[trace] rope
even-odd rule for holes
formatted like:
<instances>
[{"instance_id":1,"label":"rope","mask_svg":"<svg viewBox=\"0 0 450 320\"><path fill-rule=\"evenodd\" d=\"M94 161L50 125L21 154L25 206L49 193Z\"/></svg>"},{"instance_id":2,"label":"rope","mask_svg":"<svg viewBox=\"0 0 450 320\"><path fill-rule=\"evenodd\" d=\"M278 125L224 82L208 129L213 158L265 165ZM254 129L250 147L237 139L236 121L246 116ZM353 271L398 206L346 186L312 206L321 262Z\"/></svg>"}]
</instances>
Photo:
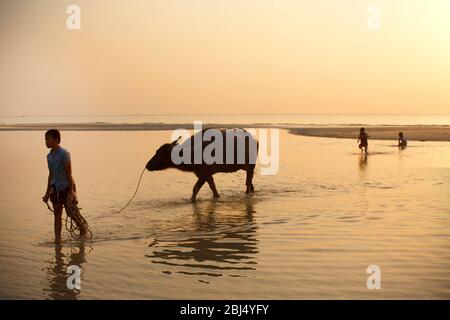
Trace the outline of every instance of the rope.
<instances>
[{"instance_id":1,"label":"rope","mask_svg":"<svg viewBox=\"0 0 450 320\"><path fill-rule=\"evenodd\" d=\"M64 204L65 210L66 211L65 226L66 229L72 237L72 238L77 240L83 237L84 238L90 239L93 237L93 233L89 230L87 222L80 212L81 208L78 208L77 204L67 200ZM49 206L48 201L44 203L46 203L47 207L50 212L54 213L54 210ZM81 235L81 231L80 226L82 226L85 231L85 234Z\"/></svg>"},{"instance_id":2,"label":"rope","mask_svg":"<svg viewBox=\"0 0 450 320\"><path fill-rule=\"evenodd\" d=\"M136 195L141 181L143 175L146 169L145 166L143 170L144 171L142 171L136 187L136 189L133 195L130 200L126 203L124 207L123 207L118 211L114 213L119 213L123 211L132 201Z\"/></svg>"},{"instance_id":3,"label":"rope","mask_svg":"<svg viewBox=\"0 0 450 320\"><path fill-rule=\"evenodd\" d=\"M74 239L78 239L82 238L81 233L80 226L83 226L83 229L87 232L82 236L85 238L91 239L93 237L93 233L89 230L87 222L80 212L81 208L78 207L76 203L66 200L64 205L66 213L65 224L66 229ZM129 201L120 210L114 213L119 213L123 211L132 201L136 195L140 185L141 180L146 168L144 167L143 171L142 171L137 184L136 189L133 195ZM55 213L46 200L47 207L50 212Z\"/></svg>"},{"instance_id":4,"label":"rope","mask_svg":"<svg viewBox=\"0 0 450 320\"><path fill-rule=\"evenodd\" d=\"M74 239L78 239L82 237L89 239L91 239L93 236L92 232L89 230L87 221L85 219L81 214L80 211L81 208L78 208L77 204L66 200L65 207L67 215L65 223L66 229ZM82 236L80 226L82 226L85 232Z\"/></svg>"}]
</instances>

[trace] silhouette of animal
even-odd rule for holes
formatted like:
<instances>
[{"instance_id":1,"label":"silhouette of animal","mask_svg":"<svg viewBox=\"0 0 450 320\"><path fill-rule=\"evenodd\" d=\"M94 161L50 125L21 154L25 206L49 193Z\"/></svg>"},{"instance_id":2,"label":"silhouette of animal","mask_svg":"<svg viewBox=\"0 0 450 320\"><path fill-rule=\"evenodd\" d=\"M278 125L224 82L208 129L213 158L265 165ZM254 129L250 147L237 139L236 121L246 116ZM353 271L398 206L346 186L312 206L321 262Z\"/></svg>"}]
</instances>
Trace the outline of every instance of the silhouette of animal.
<instances>
[{"instance_id":1,"label":"silhouette of animal","mask_svg":"<svg viewBox=\"0 0 450 320\"><path fill-rule=\"evenodd\" d=\"M234 129L204 129L193 135L187 139L181 144L178 143L180 137L174 142L164 144L158 149L153 157L147 162L146 169L150 171L157 171L172 168L194 173L198 179L193 188L192 192L191 201L195 201L198 193L206 181L208 183L213 193L214 198L220 198L212 175L219 173L227 173L242 170L246 171L246 194L254 193L254 187L252 183L259 144L257 140L247 131L240 128ZM205 150L212 156L213 162L204 156ZM209 138L205 140L205 132ZM180 162L181 157L184 160ZM208 130L216 130L212 132ZM201 156L199 160L199 153ZM196 156L193 155L197 152Z\"/></svg>"}]
</instances>

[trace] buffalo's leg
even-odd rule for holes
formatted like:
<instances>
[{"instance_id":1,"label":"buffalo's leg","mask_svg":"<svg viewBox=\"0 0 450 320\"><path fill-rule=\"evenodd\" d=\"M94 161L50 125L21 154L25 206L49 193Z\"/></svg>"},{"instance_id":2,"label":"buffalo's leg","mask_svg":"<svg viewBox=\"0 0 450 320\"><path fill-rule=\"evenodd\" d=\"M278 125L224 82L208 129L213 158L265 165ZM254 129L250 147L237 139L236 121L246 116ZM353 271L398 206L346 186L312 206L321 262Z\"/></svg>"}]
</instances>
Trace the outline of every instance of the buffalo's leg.
<instances>
[{"instance_id":1,"label":"buffalo's leg","mask_svg":"<svg viewBox=\"0 0 450 320\"><path fill-rule=\"evenodd\" d=\"M213 193L213 197L216 198L220 198L220 196L216 188L215 182L214 181L213 176L209 176L206 181L207 181Z\"/></svg>"},{"instance_id":2,"label":"buffalo's leg","mask_svg":"<svg viewBox=\"0 0 450 320\"><path fill-rule=\"evenodd\" d=\"M247 168L246 183L246 194L253 193L254 193L254 187L252 183L253 176L254 172L255 164L251 165Z\"/></svg>"},{"instance_id":3,"label":"buffalo's leg","mask_svg":"<svg viewBox=\"0 0 450 320\"><path fill-rule=\"evenodd\" d=\"M193 188L193 192L191 197L191 201L194 202L196 201L196 197L198 193L206 181L206 178L204 177L200 177L195 184Z\"/></svg>"}]
</instances>

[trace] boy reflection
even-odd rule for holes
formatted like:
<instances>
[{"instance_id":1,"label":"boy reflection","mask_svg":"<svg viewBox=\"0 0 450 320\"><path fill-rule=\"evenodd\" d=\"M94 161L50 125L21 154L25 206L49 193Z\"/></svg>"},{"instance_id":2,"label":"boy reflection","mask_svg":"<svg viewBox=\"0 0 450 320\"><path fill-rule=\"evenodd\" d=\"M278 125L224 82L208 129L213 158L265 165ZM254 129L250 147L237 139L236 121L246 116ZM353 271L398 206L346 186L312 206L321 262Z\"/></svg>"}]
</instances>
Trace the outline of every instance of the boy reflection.
<instances>
[{"instance_id":1,"label":"boy reflection","mask_svg":"<svg viewBox=\"0 0 450 320\"><path fill-rule=\"evenodd\" d=\"M70 274L66 274L67 267L71 265L78 265L81 269L82 264L86 262L86 250L83 242L80 242L77 246L71 247L69 252L66 254L63 253L63 246L59 244L55 246L55 256L54 261L49 261L50 266L46 268L49 283L49 287L43 289L44 293L51 299L59 300L57 299L76 300L80 292L79 290L73 289L69 289L66 282ZM83 277L83 271L81 277Z\"/></svg>"}]
</instances>

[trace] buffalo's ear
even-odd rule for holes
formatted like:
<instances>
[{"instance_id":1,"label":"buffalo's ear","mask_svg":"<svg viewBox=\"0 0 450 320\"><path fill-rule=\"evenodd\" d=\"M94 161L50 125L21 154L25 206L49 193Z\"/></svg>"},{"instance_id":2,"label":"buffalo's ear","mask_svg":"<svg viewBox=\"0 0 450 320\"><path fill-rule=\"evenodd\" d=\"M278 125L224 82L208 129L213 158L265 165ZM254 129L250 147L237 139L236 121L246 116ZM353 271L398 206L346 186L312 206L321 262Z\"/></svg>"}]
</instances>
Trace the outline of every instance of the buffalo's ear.
<instances>
[{"instance_id":1,"label":"buffalo's ear","mask_svg":"<svg viewBox=\"0 0 450 320\"><path fill-rule=\"evenodd\" d=\"M172 146L175 146L181 138L183 136L179 136L176 140L171 143Z\"/></svg>"}]
</instances>

